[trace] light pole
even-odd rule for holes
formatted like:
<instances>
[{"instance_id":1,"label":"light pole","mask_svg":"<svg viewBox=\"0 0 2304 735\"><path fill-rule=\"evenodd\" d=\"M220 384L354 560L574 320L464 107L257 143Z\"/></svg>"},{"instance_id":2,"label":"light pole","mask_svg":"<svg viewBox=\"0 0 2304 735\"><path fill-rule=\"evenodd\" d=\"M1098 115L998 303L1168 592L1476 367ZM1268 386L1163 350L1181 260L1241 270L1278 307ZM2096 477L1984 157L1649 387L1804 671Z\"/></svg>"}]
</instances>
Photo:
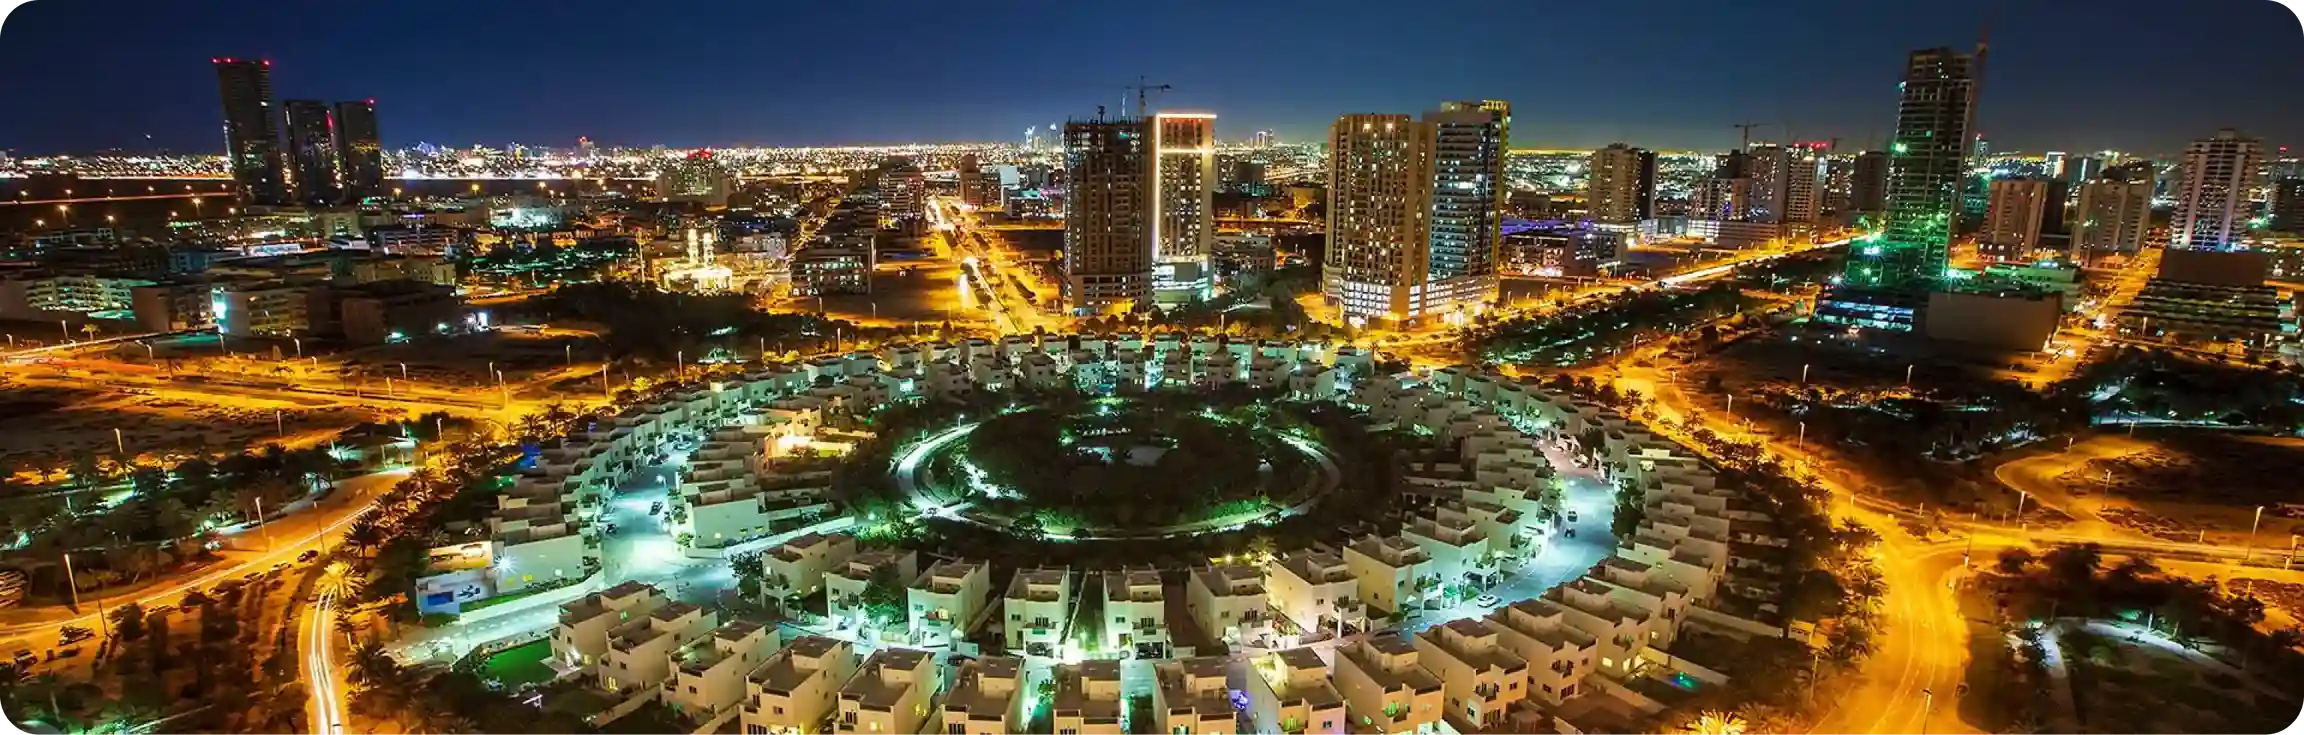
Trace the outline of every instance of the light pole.
<instances>
[{"instance_id":1,"label":"light pole","mask_svg":"<svg viewBox=\"0 0 2304 735\"><path fill-rule=\"evenodd\" d=\"M402 379L404 380L408 379L408 368L404 362L397 363L400 369Z\"/></svg>"},{"instance_id":2,"label":"light pole","mask_svg":"<svg viewBox=\"0 0 2304 735\"><path fill-rule=\"evenodd\" d=\"M1796 440L1796 449L1804 449L1805 426L1805 422L1803 421L1798 423L1798 436Z\"/></svg>"},{"instance_id":3,"label":"light pole","mask_svg":"<svg viewBox=\"0 0 2304 735\"><path fill-rule=\"evenodd\" d=\"M1922 691L1924 698L1924 709L1918 730L1918 735L1926 735L1927 720L1932 713L1933 694L1931 689L1924 688Z\"/></svg>"},{"instance_id":4,"label":"light pole","mask_svg":"<svg viewBox=\"0 0 2304 735\"><path fill-rule=\"evenodd\" d=\"M71 332L67 320L63 319L59 319L59 327L63 335L63 339L67 342L71 342Z\"/></svg>"},{"instance_id":5,"label":"light pole","mask_svg":"<svg viewBox=\"0 0 2304 735\"><path fill-rule=\"evenodd\" d=\"M276 435L282 437L285 435L284 428L284 416L282 410L275 408L276 431Z\"/></svg>"},{"instance_id":6,"label":"light pole","mask_svg":"<svg viewBox=\"0 0 2304 735\"><path fill-rule=\"evenodd\" d=\"M1914 369L1916 367L1916 363L1908 363L1905 384L1908 388L1910 387L1913 379Z\"/></svg>"},{"instance_id":7,"label":"light pole","mask_svg":"<svg viewBox=\"0 0 2304 735\"><path fill-rule=\"evenodd\" d=\"M303 358L301 351L301 340L297 337L292 337L292 341L295 351L295 357L299 359Z\"/></svg>"},{"instance_id":8,"label":"light pole","mask_svg":"<svg viewBox=\"0 0 2304 735\"><path fill-rule=\"evenodd\" d=\"M116 443L116 449L120 454L125 455L124 435L121 428L114 426L113 431L115 435Z\"/></svg>"},{"instance_id":9,"label":"light pole","mask_svg":"<svg viewBox=\"0 0 2304 735\"><path fill-rule=\"evenodd\" d=\"M2255 509L2247 544L2244 548L2244 553L2242 564L2244 565L2252 558L2254 539L2260 526L2261 518L2264 506L2258 505Z\"/></svg>"},{"instance_id":10,"label":"light pole","mask_svg":"<svg viewBox=\"0 0 2304 735\"><path fill-rule=\"evenodd\" d=\"M156 361L156 358L153 345L148 342L139 342L147 351L148 361Z\"/></svg>"},{"instance_id":11,"label":"light pole","mask_svg":"<svg viewBox=\"0 0 2304 735\"><path fill-rule=\"evenodd\" d=\"M1800 382L1803 386L1808 381L1810 366L1812 365L1803 363Z\"/></svg>"}]
</instances>

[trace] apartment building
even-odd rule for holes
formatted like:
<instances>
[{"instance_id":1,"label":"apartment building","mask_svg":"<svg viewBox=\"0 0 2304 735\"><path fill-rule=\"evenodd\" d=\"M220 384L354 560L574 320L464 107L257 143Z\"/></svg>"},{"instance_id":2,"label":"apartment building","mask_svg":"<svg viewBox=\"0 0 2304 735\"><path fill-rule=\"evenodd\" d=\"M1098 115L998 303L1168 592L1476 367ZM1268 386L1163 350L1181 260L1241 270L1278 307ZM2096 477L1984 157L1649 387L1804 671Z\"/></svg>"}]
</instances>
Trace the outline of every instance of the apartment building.
<instances>
[{"instance_id":1,"label":"apartment building","mask_svg":"<svg viewBox=\"0 0 2304 735\"><path fill-rule=\"evenodd\" d=\"M720 626L702 638L682 646L672 655L672 677L664 683L662 701L670 708L700 722L712 722L735 711L746 699L748 693L747 676L766 662L777 650L780 637L777 627L746 621L734 621Z\"/></svg>"},{"instance_id":2,"label":"apartment building","mask_svg":"<svg viewBox=\"0 0 2304 735\"><path fill-rule=\"evenodd\" d=\"M1052 710L1052 727L1058 735L1121 735L1125 732L1122 726L1123 692L1119 660L1104 659L1058 665L1053 673L1055 688Z\"/></svg>"},{"instance_id":3,"label":"apartment building","mask_svg":"<svg viewBox=\"0 0 2304 735\"><path fill-rule=\"evenodd\" d=\"M1498 631L1477 618L1457 620L1417 633L1413 643L1423 665L1442 679L1446 700L1446 718L1458 731L1481 731L1501 725L1508 709L1527 698L1529 663L1503 643Z\"/></svg>"},{"instance_id":4,"label":"apartment building","mask_svg":"<svg viewBox=\"0 0 2304 735\"><path fill-rule=\"evenodd\" d=\"M1069 626L1073 605L1070 570L1061 567L1021 570L1014 575L1003 599L1005 637L1008 650L1025 652L1035 656L1057 656L1062 654L1062 645Z\"/></svg>"},{"instance_id":5,"label":"apartment building","mask_svg":"<svg viewBox=\"0 0 2304 735\"><path fill-rule=\"evenodd\" d=\"M1444 682L1422 665L1418 650L1410 643L1395 637L1381 636L1353 642L1337 649L1333 675L1335 684L1346 700L1346 712L1355 732L1394 733L1441 733L1445 699Z\"/></svg>"},{"instance_id":6,"label":"apartment building","mask_svg":"<svg viewBox=\"0 0 2304 735\"><path fill-rule=\"evenodd\" d=\"M1198 657L1157 663L1154 668L1156 686L1153 693L1153 712L1160 732L1176 735L1228 735L1240 732L1237 714L1230 699L1227 678L1228 660L1221 657Z\"/></svg>"},{"instance_id":7,"label":"apartment building","mask_svg":"<svg viewBox=\"0 0 2304 735\"><path fill-rule=\"evenodd\" d=\"M848 641L803 634L747 675L748 702L740 716L745 735L794 735L823 732L839 712L838 693L857 669L857 657Z\"/></svg>"},{"instance_id":8,"label":"apartment building","mask_svg":"<svg viewBox=\"0 0 2304 735\"><path fill-rule=\"evenodd\" d=\"M1165 659L1173 642L1168 625L1165 592L1160 573L1156 569L1141 568L1102 572L1104 595L1103 619L1104 648L1125 651L1139 659Z\"/></svg>"},{"instance_id":9,"label":"apartment building","mask_svg":"<svg viewBox=\"0 0 2304 735\"><path fill-rule=\"evenodd\" d=\"M942 731L940 704L935 701L944 684L933 653L919 650L889 648L873 653L840 691L836 732L845 735L852 733L925 733Z\"/></svg>"},{"instance_id":10,"label":"apartment building","mask_svg":"<svg viewBox=\"0 0 2304 735\"><path fill-rule=\"evenodd\" d=\"M1340 636L1342 624L1365 625L1366 613L1358 600L1359 582L1342 556L1333 553L1301 550L1271 560L1265 564L1265 583L1272 608L1304 634L1326 631Z\"/></svg>"},{"instance_id":11,"label":"apartment building","mask_svg":"<svg viewBox=\"0 0 2304 735\"><path fill-rule=\"evenodd\" d=\"M1187 608L1202 631L1211 637L1232 644L1259 640L1272 633L1268 597L1261 573L1257 568L1244 565L1218 565L1195 568L1189 573Z\"/></svg>"},{"instance_id":12,"label":"apartment building","mask_svg":"<svg viewBox=\"0 0 2304 735\"><path fill-rule=\"evenodd\" d=\"M644 618L670 601L658 588L636 581L627 581L609 589L561 605L557 624L550 640L553 660L559 668L583 671L587 678L596 675L594 668L609 651L609 631L637 617Z\"/></svg>"},{"instance_id":13,"label":"apartment building","mask_svg":"<svg viewBox=\"0 0 2304 735\"><path fill-rule=\"evenodd\" d=\"M910 626L915 639L934 637L953 639L963 636L982 620L990 602L990 569L986 562L979 560L942 560L934 564L911 585L907 592Z\"/></svg>"},{"instance_id":14,"label":"apartment building","mask_svg":"<svg viewBox=\"0 0 2304 735\"><path fill-rule=\"evenodd\" d=\"M1258 732L1316 735L1340 735L1348 729L1343 697L1332 681L1327 664L1311 648L1293 648L1264 654L1251 659L1248 681L1254 729Z\"/></svg>"},{"instance_id":15,"label":"apartment building","mask_svg":"<svg viewBox=\"0 0 2304 735\"><path fill-rule=\"evenodd\" d=\"M994 656L966 661L955 674L952 687L944 702L942 717L944 732L953 735L1003 735L1024 731L1028 714L1024 709L1024 677L1021 658Z\"/></svg>"}]
</instances>

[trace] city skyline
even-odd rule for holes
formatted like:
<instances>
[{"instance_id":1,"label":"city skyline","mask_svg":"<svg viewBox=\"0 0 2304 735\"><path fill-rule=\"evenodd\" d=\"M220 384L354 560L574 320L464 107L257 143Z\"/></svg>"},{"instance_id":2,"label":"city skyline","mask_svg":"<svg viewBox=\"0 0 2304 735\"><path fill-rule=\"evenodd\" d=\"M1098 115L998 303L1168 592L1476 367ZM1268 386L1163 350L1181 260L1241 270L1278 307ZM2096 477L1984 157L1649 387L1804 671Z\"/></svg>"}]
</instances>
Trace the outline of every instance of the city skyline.
<instances>
[{"instance_id":1,"label":"city skyline","mask_svg":"<svg viewBox=\"0 0 2304 735\"><path fill-rule=\"evenodd\" d=\"M1455 29L1435 14L1285 14L1244 48L1175 42L1198 28L1140 32L1056 11L999 8L955 18L927 9L864 29L822 10L760 18L672 15L606 5L557 8L549 16L517 5L456 9L454 24L383 49L369 30L427 12L418 5L354 10L346 22L311 26L249 2L185 8L120 3L27 5L10 16L8 53L19 69L74 53L66 48L98 28L117 41L111 52L17 82L0 94L18 109L70 110L105 103L109 114L32 116L0 123L0 146L23 155L116 149L221 152L215 98L200 61L217 55L271 59L279 88L330 99L374 99L394 111L386 145L501 143L570 146L579 135L610 146L820 146L1020 139L1023 127L1088 117L1099 103L1117 109L1140 73L1177 87L1152 101L1155 108L1224 114L1235 137L1270 129L1287 141L1313 141L1338 114L1409 108L1435 98L1500 98L1520 105L1522 148L1595 148L1619 141L1654 150L1717 150L1733 146L1736 122L1767 122L1758 139L1842 140L1842 150L1884 144L1894 120L1877 112L1895 93L1879 82L1911 47L1972 48L1990 15L1993 47L1977 127L2001 150L2133 150L2169 155L2212 130L2235 126L2275 147L2304 138L2299 103L2259 91L2304 85L2304 69L2259 62L2295 45L2295 18L2275 3L2237 2L2214 33L2156 25L2155 53L2074 60L2076 40L2120 34L2148 5L2075 15L2056 8L2006 8L1988 13L1981 2L1957 8L1788 8L1778 23L1789 44L1722 46L1716 31L1741 21L1736 10L1657 2L1647 9L1558 9ZM496 29L518 26L546 39L646 21L691 50L671 57L661 43L623 44L591 51L552 51L563 43L508 49ZM977 40L1026 29L1098 49L1049 65ZM864 55L825 44L854 37L841 29L892 34L934 30L902 50ZM1609 12L1642 19L1640 43L1605 46L1570 27L1613 21ZM1322 50L1335 38L1394 38L1389 46L1340 57ZM969 69L1011 68L990 81ZM725 28L765 28L764 37Z\"/></svg>"}]
</instances>

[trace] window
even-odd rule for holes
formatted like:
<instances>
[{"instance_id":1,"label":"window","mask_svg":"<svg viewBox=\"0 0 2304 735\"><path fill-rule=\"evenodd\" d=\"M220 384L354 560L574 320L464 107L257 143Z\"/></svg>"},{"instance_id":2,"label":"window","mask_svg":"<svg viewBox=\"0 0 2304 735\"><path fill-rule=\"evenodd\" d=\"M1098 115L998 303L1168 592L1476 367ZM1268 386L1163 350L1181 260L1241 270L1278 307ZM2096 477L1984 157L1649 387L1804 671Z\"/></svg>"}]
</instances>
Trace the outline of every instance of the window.
<instances>
[{"instance_id":1,"label":"window","mask_svg":"<svg viewBox=\"0 0 2304 735\"><path fill-rule=\"evenodd\" d=\"M785 709L780 706L774 706L773 709L773 714L778 715L785 715Z\"/></svg>"}]
</instances>

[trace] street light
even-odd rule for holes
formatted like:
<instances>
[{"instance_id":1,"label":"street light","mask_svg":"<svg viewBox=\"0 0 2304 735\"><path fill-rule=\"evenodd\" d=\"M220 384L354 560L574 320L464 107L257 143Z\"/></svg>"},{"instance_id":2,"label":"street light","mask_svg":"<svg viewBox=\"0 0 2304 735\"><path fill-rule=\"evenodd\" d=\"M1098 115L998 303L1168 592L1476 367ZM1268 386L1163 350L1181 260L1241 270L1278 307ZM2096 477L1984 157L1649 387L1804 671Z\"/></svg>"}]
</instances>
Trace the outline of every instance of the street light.
<instances>
[{"instance_id":1,"label":"street light","mask_svg":"<svg viewBox=\"0 0 2304 735\"><path fill-rule=\"evenodd\" d=\"M1809 372L1811 365L1803 363L1800 382L1803 386L1808 380Z\"/></svg>"},{"instance_id":2,"label":"street light","mask_svg":"<svg viewBox=\"0 0 2304 735\"><path fill-rule=\"evenodd\" d=\"M2244 553L2242 564L2245 565L2252 557L2254 540L2260 524L2264 506L2256 506L2247 544L2244 548Z\"/></svg>"}]
</instances>

